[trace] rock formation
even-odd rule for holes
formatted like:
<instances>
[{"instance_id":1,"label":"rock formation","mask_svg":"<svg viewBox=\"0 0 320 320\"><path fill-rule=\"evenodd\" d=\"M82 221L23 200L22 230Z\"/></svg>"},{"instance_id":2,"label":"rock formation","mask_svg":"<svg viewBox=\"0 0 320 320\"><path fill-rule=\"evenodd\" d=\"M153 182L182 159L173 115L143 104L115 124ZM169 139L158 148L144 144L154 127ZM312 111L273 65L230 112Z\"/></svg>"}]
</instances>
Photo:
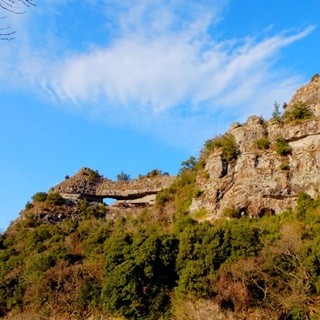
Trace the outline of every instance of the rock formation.
<instances>
[{"instance_id":1,"label":"rock formation","mask_svg":"<svg viewBox=\"0 0 320 320\"><path fill-rule=\"evenodd\" d=\"M201 155L199 161L203 166L197 166L196 195L192 201L190 208L191 213L204 209L207 214L204 219L212 220L227 216L236 217L243 215L257 217L269 214L276 214L290 208L294 207L299 193L305 192L314 198L320 191L320 75L315 75L309 84L299 89L285 108L284 115L278 114L268 121L256 116L249 117L245 124L234 123L225 135L218 137L207 142ZM104 178L95 171L88 168L82 168L78 173L50 189L48 193L59 193L65 200L64 207L60 207L58 211L55 207L44 208L40 206L35 206L32 212L41 217L45 217L49 221L79 215L79 210L72 204L79 204L81 199L85 199L89 203L95 204L102 203L105 198L111 198L117 201L107 209L109 216L116 216L154 205L157 193L169 187L176 178L162 173L155 170L147 175L128 181L114 181ZM25 210L26 215L32 211Z\"/></svg>"},{"instance_id":2,"label":"rock formation","mask_svg":"<svg viewBox=\"0 0 320 320\"><path fill-rule=\"evenodd\" d=\"M115 204L117 205L123 204L125 206L137 206L141 204L153 205L157 193L170 185L175 177L165 175L155 172L132 180L124 181L114 181L104 178L95 171L88 168L82 168L78 173L59 184L51 188L49 192L57 192L65 199L71 200L84 199L94 202L103 202L103 198L111 198L119 201Z\"/></svg>"},{"instance_id":3,"label":"rock formation","mask_svg":"<svg viewBox=\"0 0 320 320\"><path fill-rule=\"evenodd\" d=\"M237 151L233 159L225 160L221 146L209 151L205 149L201 157L205 167L197 176L198 197L193 199L190 211L196 211L204 208L208 213L208 219L215 219L228 215L242 215L259 216L281 212L294 206L299 192L305 192L314 197L320 189L320 75L315 75L310 83L297 91L288 105L282 117L268 121L256 116L250 117L245 124L241 125L237 123L232 125L228 133L234 138L234 143Z\"/></svg>"}]
</instances>

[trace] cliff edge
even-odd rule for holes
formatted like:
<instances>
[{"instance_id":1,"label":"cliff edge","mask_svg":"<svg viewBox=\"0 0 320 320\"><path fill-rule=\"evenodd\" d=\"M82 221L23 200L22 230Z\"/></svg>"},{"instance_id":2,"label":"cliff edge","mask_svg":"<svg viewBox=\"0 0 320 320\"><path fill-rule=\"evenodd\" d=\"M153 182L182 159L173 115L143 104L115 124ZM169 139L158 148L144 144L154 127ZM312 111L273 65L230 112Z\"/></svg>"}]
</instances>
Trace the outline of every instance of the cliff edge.
<instances>
[{"instance_id":1,"label":"cliff edge","mask_svg":"<svg viewBox=\"0 0 320 320\"><path fill-rule=\"evenodd\" d=\"M304 192L313 197L320 191L320 76L315 74L310 83L299 89L285 108L283 115L276 109L271 120L266 121L260 117L252 116L244 124L234 123L226 134L207 141L200 158L203 167L197 175L198 196L193 199L190 210L194 212L203 209L207 210L207 219L215 219L227 216L235 217L245 215L260 217L266 214L276 214L294 206L299 193Z\"/></svg>"}]
</instances>

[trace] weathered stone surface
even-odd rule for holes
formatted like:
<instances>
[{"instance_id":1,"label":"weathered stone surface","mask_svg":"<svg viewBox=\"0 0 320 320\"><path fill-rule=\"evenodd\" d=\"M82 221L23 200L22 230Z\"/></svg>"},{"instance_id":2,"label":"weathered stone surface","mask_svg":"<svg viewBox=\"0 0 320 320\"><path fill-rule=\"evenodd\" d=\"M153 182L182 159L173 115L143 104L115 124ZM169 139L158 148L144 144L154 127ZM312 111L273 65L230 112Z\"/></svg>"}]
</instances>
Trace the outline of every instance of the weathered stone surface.
<instances>
[{"instance_id":1,"label":"weathered stone surface","mask_svg":"<svg viewBox=\"0 0 320 320\"><path fill-rule=\"evenodd\" d=\"M104 198L112 198L118 200L124 200L127 205L130 201L138 205L142 203L152 205L154 204L155 196L157 193L170 185L174 179L172 176L159 174L143 176L139 178L127 181L114 181L104 178L94 171L88 168L82 168L77 174L71 177L54 187L50 189L50 192L59 192L63 198L73 200L84 198L90 201L102 202Z\"/></svg>"},{"instance_id":2,"label":"weathered stone surface","mask_svg":"<svg viewBox=\"0 0 320 320\"><path fill-rule=\"evenodd\" d=\"M201 196L193 200L190 210L194 211L204 208L210 214L209 219L216 219L224 216L226 209L235 208L238 212L252 216L260 216L267 213L278 213L295 205L297 195L301 192L305 192L314 197L320 189L320 76L315 76L310 83L297 91L288 107L290 109L295 102L301 101L306 103L313 111L316 117L310 120L303 120L295 122L281 123L274 121L264 122L260 117L250 117L244 125L232 126L229 131L235 138L239 152L237 159L228 163L226 174L221 175L224 165L221 159L221 150L215 150L208 155L204 169L208 174L200 173L197 179L197 186L202 192ZM282 136L289 144L292 149L291 155L282 156L276 152L275 140ZM264 137L270 140L270 147L266 149L258 149L255 145L255 141Z\"/></svg>"},{"instance_id":3,"label":"weathered stone surface","mask_svg":"<svg viewBox=\"0 0 320 320\"><path fill-rule=\"evenodd\" d=\"M317 75L314 75L310 83L297 90L297 91L288 105L287 109L289 110L295 103L299 102L303 102L307 105L309 106L316 116L320 116L320 74L315 74Z\"/></svg>"}]
</instances>

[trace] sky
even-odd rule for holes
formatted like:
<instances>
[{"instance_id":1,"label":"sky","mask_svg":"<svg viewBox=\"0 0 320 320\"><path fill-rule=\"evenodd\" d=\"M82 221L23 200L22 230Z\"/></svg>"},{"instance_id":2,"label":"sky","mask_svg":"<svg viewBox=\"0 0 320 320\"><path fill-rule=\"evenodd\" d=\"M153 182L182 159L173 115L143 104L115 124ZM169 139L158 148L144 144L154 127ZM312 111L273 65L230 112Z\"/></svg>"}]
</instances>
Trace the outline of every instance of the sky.
<instances>
[{"instance_id":1,"label":"sky","mask_svg":"<svg viewBox=\"0 0 320 320\"><path fill-rule=\"evenodd\" d=\"M1 182L0 189L0 231L4 231L11 221L15 220L34 193L47 190L63 180L66 175L74 175L81 167L89 167L112 179L122 170L134 178L156 168L173 175L177 174L183 161L192 156L198 156L205 141L226 131L234 121L243 122L251 115L260 115L268 119L272 113L275 101L281 104L289 101L296 89L308 82L315 73L320 73L320 2L316 0L294 1L290 0L196 0L45 0L36 2L36 7L24 8L25 14L16 14L0 11L2 28L8 26L15 32L13 41L0 41L0 146L1 150L0 165Z\"/></svg>"}]
</instances>

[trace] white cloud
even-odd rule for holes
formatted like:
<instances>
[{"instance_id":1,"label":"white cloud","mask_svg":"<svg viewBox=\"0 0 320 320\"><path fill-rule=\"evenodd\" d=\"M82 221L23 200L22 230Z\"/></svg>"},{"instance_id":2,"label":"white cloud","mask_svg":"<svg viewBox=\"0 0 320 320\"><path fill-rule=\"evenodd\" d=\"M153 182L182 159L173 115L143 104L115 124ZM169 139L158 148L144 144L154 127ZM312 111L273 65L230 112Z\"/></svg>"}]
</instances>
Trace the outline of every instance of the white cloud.
<instances>
[{"instance_id":1,"label":"white cloud","mask_svg":"<svg viewBox=\"0 0 320 320\"><path fill-rule=\"evenodd\" d=\"M121 38L108 47L96 49L86 54L77 55L67 59L53 75L54 83L53 89L58 93L61 99L69 98L79 102L89 102L101 98L105 99L112 104L151 109L155 112L163 111L178 107L186 103L195 108L210 104L214 107L218 102L228 106L233 106L250 101L262 85L267 87L272 71L272 60L281 48L305 36L313 30L311 26L293 35L280 34L258 42L253 39L249 39L232 45L216 43L210 38L197 39L193 32L188 33L166 34L154 39L147 39L139 34Z\"/></svg>"},{"instance_id":2,"label":"white cloud","mask_svg":"<svg viewBox=\"0 0 320 320\"><path fill-rule=\"evenodd\" d=\"M209 29L222 17L221 11L226 2L215 2L206 0L196 1L168 0L138 0L133 6L131 1L106 0L103 7L106 14L106 31L111 34L104 43L82 52L65 48L64 59L57 52L45 53L46 46L32 52L24 45L19 60L16 79L30 83L63 102L69 101L111 121L142 128L171 141L173 136L180 142L186 138L198 144L211 133L227 126L232 118L242 119L252 112L264 115L268 113L274 100L282 101L288 98L301 82L299 77L284 73L280 76L281 71L274 67L280 49L305 37L314 29L310 26L299 32L289 31L280 33L258 40L253 36L240 39L231 39L217 40ZM87 0L93 6L102 5L99 1ZM50 46L48 51L52 51L55 46ZM63 46L58 42L59 50ZM58 40L53 38L53 44Z\"/></svg>"}]
</instances>

